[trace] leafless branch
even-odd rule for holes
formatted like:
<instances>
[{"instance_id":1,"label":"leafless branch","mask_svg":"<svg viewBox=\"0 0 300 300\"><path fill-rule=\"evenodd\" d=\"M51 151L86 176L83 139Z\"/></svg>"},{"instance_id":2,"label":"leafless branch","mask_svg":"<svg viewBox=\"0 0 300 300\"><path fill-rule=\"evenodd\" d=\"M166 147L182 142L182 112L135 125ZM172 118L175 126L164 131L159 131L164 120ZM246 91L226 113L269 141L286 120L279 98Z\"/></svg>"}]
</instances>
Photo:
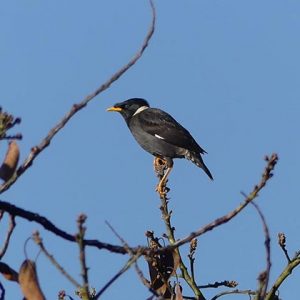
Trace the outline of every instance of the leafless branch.
<instances>
[{"instance_id":1,"label":"leafless branch","mask_svg":"<svg viewBox=\"0 0 300 300\"><path fill-rule=\"evenodd\" d=\"M169 211L167 194L170 190L165 184L163 187L164 193L159 193L159 194L161 201L161 205L160 209L162 213L162 217L164 221L166 229L167 235L170 244L171 245L167 247L172 247L177 254L179 258L179 265L181 272L182 276L187 283L193 291L196 296L198 300L203 300L205 299L202 293L198 287L194 279L193 275L190 275L181 257L181 255L178 246L173 246L177 244L175 239L174 232L175 228L171 225L171 217L172 211ZM155 171L157 171L156 168ZM193 268L192 271L193 273Z\"/></svg>"},{"instance_id":2,"label":"leafless branch","mask_svg":"<svg viewBox=\"0 0 300 300\"><path fill-rule=\"evenodd\" d=\"M204 285L200 285L199 288L218 288L222 286L233 288L234 288L239 284L235 281L231 281L225 280L226 281L217 282L209 284Z\"/></svg>"},{"instance_id":3,"label":"leafless branch","mask_svg":"<svg viewBox=\"0 0 300 300\"><path fill-rule=\"evenodd\" d=\"M9 216L10 220L9 222L9 226L6 237L4 243L4 244L1 250L0 251L0 260L2 259L6 252L10 241L10 239L16 225L15 221L15 217L14 216L10 214Z\"/></svg>"},{"instance_id":4,"label":"leafless branch","mask_svg":"<svg viewBox=\"0 0 300 300\"><path fill-rule=\"evenodd\" d=\"M1 293L0 300L5 300L5 290L1 282L0 283L0 287Z\"/></svg>"},{"instance_id":5,"label":"leafless branch","mask_svg":"<svg viewBox=\"0 0 300 300\"><path fill-rule=\"evenodd\" d=\"M289 264L291 262L291 260L289 256L288 252L286 248L286 237L284 233L278 233L278 243L285 255Z\"/></svg>"},{"instance_id":6,"label":"leafless branch","mask_svg":"<svg viewBox=\"0 0 300 300\"><path fill-rule=\"evenodd\" d=\"M265 299L265 298L267 291L269 280L271 265L271 259L270 236L268 227L264 216L258 205L254 202L250 203L254 206L258 213L261 219L263 225L265 240L266 260L266 270L260 274L259 278L258 278L260 282L260 286L258 291L257 294L257 300L261 300Z\"/></svg>"},{"instance_id":7,"label":"leafless branch","mask_svg":"<svg viewBox=\"0 0 300 300\"><path fill-rule=\"evenodd\" d=\"M228 222L238 214L252 201L258 196L260 191L265 187L269 179L272 178L273 174L272 172L277 164L278 158L277 154L272 154L270 158L266 156L267 165L262 175L261 182L257 185L255 185L252 191L246 198L243 203L236 208L234 210L223 216L214 220L214 221L195 231L185 238L182 239L167 247L174 248L184 245L189 242L194 238L202 235L209 231L210 231L219 226Z\"/></svg>"},{"instance_id":8,"label":"leafless branch","mask_svg":"<svg viewBox=\"0 0 300 300\"><path fill-rule=\"evenodd\" d=\"M66 272L62 266L58 263L54 256L49 253L45 247L41 238L38 231L36 231L33 235L33 239L35 242L40 248L40 249L50 261L61 273L64 276L76 287L79 288L80 286L80 285L70 274Z\"/></svg>"},{"instance_id":9,"label":"leafless branch","mask_svg":"<svg viewBox=\"0 0 300 300\"><path fill-rule=\"evenodd\" d=\"M288 276L290 276L295 268L300 265L300 258L298 253L296 253L296 254L289 264L286 266L282 272L278 277L270 290L267 294L264 300L271 300L275 299L275 295L282 283L286 280Z\"/></svg>"},{"instance_id":10,"label":"leafless branch","mask_svg":"<svg viewBox=\"0 0 300 300\"><path fill-rule=\"evenodd\" d=\"M95 299L99 299L102 294L115 282L118 278L128 270L130 269L133 264L138 258L137 256L133 256L135 257L130 257L130 258L120 270L104 285L97 294L96 293Z\"/></svg>"},{"instance_id":11,"label":"leafless branch","mask_svg":"<svg viewBox=\"0 0 300 300\"><path fill-rule=\"evenodd\" d=\"M240 290L236 289L236 290L225 291L218 294L212 298L211 299L211 300L215 300L223 296L231 294L243 294L251 296L249 295L255 295L256 293L255 291L249 290Z\"/></svg>"},{"instance_id":12,"label":"leafless branch","mask_svg":"<svg viewBox=\"0 0 300 300\"><path fill-rule=\"evenodd\" d=\"M54 137L68 122L74 115L86 106L93 99L98 95L110 87L112 83L116 81L130 68L138 61L143 54L145 50L148 46L150 40L153 35L155 29L156 15L155 8L152 0L149 0L152 12L152 17L151 24L149 28L148 32L140 48L130 61L115 73L105 82L98 88L93 92L85 97L82 101L76 104L73 104L69 112L50 130L45 138L36 146L32 147L31 151L28 156L22 164L17 170L15 175L9 180L5 183L0 186L0 194L8 189L9 189L12 184L31 166L34 161L43 150L50 145L50 143Z\"/></svg>"},{"instance_id":13,"label":"leafless branch","mask_svg":"<svg viewBox=\"0 0 300 300\"><path fill-rule=\"evenodd\" d=\"M136 272L138 276L141 281L148 289L152 294L153 296L160 297L160 296L151 286L149 282L144 276L138 265L137 261L141 256L143 252L143 250L142 248L136 252L134 252L133 248L129 247L128 243L123 239L111 225L110 223L106 221L106 223L108 226L112 231L118 238L122 243L124 247L128 253L131 257L132 261L134 264Z\"/></svg>"},{"instance_id":14,"label":"leafless branch","mask_svg":"<svg viewBox=\"0 0 300 300\"><path fill-rule=\"evenodd\" d=\"M75 236L64 231L59 228L53 223L45 217L33 212L25 210L9 203L4 201L0 201L0 210L6 211L13 216L17 216L27 220L28 221L32 221L37 223L44 227L47 230L64 239L72 242L76 242ZM122 254L126 254L127 253L124 247L119 246L101 242L102 241L94 240L84 239L84 245L89 246L95 247L99 249L105 249L111 252Z\"/></svg>"},{"instance_id":15,"label":"leafless branch","mask_svg":"<svg viewBox=\"0 0 300 300\"><path fill-rule=\"evenodd\" d=\"M83 282L83 292L86 296L82 298L84 299L90 299L89 292L88 270L88 269L86 265L86 258L85 251L84 238L86 230L86 228L84 224L87 218L84 214L79 215L79 216L77 220L78 228L78 232L76 236L76 240L78 244L79 248L79 259L81 267L81 274Z\"/></svg>"}]
</instances>

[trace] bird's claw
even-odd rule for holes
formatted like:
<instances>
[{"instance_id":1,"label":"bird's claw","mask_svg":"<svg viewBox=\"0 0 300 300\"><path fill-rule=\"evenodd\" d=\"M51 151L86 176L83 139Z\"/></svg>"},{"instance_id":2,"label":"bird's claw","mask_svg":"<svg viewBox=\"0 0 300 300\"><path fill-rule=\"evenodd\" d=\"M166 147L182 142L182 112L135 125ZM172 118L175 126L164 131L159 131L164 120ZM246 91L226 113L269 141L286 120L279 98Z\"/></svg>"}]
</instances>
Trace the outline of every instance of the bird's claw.
<instances>
[{"instance_id":1,"label":"bird's claw","mask_svg":"<svg viewBox=\"0 0 300 300\"><path fill-rule=\"evenodd\" d=\"M160 197L162 197L167 196L165 195L169 192L169 188L166 186L166 182L160 182L156 187L155 191L159 193Z\"/></svg>"},{"instance_id":2,"label":"bird's claw","mask_svg":"<svg viewBox=\"0 0 300 300\"><path fill-rule=\"evenodd\" d=\"M154 170L156 174L159 178L162 178L164 174L167 167L167 165L166 161L158 157L156 157L154 158L153 167L154 165Z\"/></svg>"}]
</instances>

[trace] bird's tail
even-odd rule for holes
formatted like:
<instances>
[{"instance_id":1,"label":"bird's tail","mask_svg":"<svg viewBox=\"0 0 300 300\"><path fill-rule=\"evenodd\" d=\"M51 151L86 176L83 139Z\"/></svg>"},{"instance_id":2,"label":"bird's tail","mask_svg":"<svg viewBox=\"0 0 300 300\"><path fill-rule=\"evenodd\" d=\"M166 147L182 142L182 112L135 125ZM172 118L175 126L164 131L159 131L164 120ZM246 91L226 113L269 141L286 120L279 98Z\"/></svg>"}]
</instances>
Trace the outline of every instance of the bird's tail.
<instances>
[{"instance_id":1,"label":"bird's tail","mask_svg":"<svg viewBox=\"0 0 300 300\"><path fill-rule=\"evenodd\" d=\"M204 170L204 171L208 176L212 181L213 179L213 177L211 173L207 167L206 166L200 154L194 152L190 152L188 151L185 156L187 159L191 161L200 168Z\"/></svg>"}]
</instances>

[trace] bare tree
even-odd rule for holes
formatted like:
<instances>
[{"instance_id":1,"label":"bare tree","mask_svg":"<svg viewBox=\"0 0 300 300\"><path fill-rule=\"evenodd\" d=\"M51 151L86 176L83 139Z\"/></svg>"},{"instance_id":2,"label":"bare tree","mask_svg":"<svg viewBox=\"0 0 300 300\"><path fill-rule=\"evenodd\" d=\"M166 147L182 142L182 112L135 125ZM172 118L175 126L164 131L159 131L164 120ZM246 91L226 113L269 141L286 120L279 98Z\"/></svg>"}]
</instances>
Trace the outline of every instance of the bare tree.
<instances>
[{"instance_id":1,"label":"bare tree","mask_svg":"<svg viewBox=\"0 0 300 300\"><path fill-rule=\"evenodd\" d=\"M252 299L263 300L272 300L279 299L277 293L280 286L300 263L300 251L291 258L286 246L286 238L283 232L278 234L278 243L286 258L287 264L275 281L271 283L269 277L271 265L270 250L270 235L268 226L261 210L255 201L273 176L278 159L276 153L265 157L266 164L260 180L247 195L242 193L243 202L226 214L196 229L187 236L178 239L175 234L168 194L170 188L164 185L164 193L157 194L161 202L160 211L165 227L165 234L159 238L151 229L146 232L147 246L133 246L128 244L109 223L107 224L121 243L117 245L94 239L86 239L85 235L86 231L85 222L87 217L82 213L77 220L77 234L73 235L62 229L45 217L37 212L30 211L7 202L0 200L0 220L4 226L3 214L8 214L9 218L6 235L0 253L0 271L5 279L17 282L25 298L29 300L47 299L40 287L35 262L26 258L18 271L14 269L2 260L9 249L10 240L16 226L15 219L20 218L38 224L48 231L62 239L77 246L79 251L79 261L81 269L81 283L74 279L47 249L38 230L33 234L31 238L40 250L58 270L65 277L74 285L78 298L85 299L99 299L129 268L134 268L140 281L149 291L150 295L149 299L196 299L205 300L204 290L209 288L216 289L220 287L227 287L226 291L216 293L212 300L217 299L229 294L246 294ZM197 238L229 222L250 204L254 206L261 220L265 243L265 267L258 276L258 285L256 290L245 290L237 289L238 283L233 280L223 280L201 285L197 281L195 274L195 254L197 250ZM35 159L44 152L58 132L62 130L72 117L81 111L98 95L107 89L141 58L149 43L154 33L156 19L155 10L152 0L150 0L152 16L150 27L140 48L131 60L116 72L93 92L85 97L81 102L73 104L71 108L37 145L33 147L23 162L19 164L20 151L17 141L22 138L21 134L9 135L8 131L20 124L22 120L0 110L0 140L9 140L7 152L0 169L0 178L4 181L0 188L0 194L14 187L15 182L31 167ZM116 255L121 254L128 256L127 263L103 286L96 290L91 288L86 260L86 247L93 247L101 250L105 250ZM140 269L138 263L141 259L145 259L149 267L149 279ZM157 176L161 179L167 167L161 162L155 169ZM58 299L73 299L69 294L62 290L58 295ZM189 243L189 250L186 262L181 246ZM5 299L5 283L0 283L1 299ZM178 277L187 284L187 288L182 288Z\"/></svg>"}]
</instances>

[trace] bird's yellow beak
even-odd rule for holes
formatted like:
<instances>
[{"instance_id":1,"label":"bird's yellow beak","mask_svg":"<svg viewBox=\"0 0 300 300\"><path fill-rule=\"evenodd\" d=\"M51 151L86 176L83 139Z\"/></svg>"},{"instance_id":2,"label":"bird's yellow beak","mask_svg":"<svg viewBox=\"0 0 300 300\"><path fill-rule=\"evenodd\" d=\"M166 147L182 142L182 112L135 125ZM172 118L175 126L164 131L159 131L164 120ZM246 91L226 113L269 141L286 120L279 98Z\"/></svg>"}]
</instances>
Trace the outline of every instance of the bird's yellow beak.
<instances>
[{"instance_id":1,"label":"bird's yellow beak","mask_svg":"<svg viewBox=\"0 0 300 300\"><path fill-rule=\"evenodd\" d=\"M122 111L122 108L118 107L113 107L115 106L107 108L107 111L110 112L118 112Z\"/></svg>"}]
</instances>

